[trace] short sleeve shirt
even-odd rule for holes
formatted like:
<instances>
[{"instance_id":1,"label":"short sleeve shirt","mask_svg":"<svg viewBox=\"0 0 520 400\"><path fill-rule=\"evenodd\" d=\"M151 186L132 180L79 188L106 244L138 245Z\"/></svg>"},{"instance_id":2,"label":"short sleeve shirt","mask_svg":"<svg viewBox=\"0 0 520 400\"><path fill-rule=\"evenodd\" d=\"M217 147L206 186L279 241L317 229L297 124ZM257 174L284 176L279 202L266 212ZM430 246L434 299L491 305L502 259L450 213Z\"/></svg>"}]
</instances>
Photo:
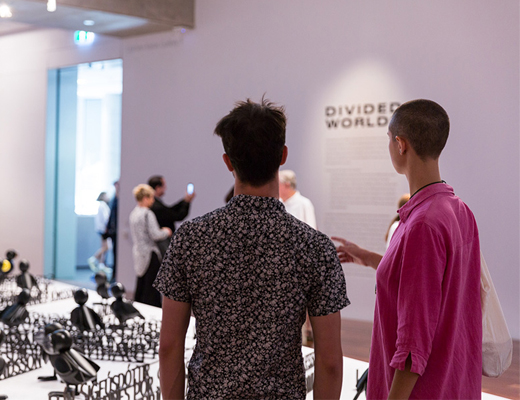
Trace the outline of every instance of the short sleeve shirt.
<instances>
[{"instance_id":1,"label":"short sleeve shirt","mask_svg":"<svg viewBox=\"0 0 520 400\"><path fill-rule=\"evenodd\" d=\"M286 212L282 203L275 198L238 195L222 208L183 224L176 232L156 280L155 287L168 298L178 301L191 303L196 322L197 343L188 368L188 399L255 398L305 398L306 392L304 369L301 348L301 328L305 320L307 309L311 316L321 316L335 313L349 304L344 275L333 244L328 238Z\"/></svg>"}]
</instances>

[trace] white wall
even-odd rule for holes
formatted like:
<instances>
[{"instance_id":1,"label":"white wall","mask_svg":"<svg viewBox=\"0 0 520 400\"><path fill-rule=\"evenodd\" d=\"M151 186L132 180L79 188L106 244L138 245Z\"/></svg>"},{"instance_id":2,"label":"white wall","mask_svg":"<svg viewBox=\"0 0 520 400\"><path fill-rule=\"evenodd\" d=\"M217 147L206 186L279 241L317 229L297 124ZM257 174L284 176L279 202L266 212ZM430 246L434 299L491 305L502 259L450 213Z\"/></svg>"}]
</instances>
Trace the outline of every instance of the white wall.
<instances>
[{"instance_id":1,"label":"white wall","mask_svg":"<svg viewBox=\"0 0 520 400\"><path fill-rule=\"evenodd\" d=\"M129 289L134 283L127 219L134 205L130 189L156 172L165 175L169 188L165 199L171 203L182 197L186 182L195 182L197 195L189 217L197 216L220 206L233 180L221 161L222 145L212 134L216 122L232 108L235 101L248 97L259 100L263 94L287 107L289 159L287 166L298 172L301 191L315 202L320 226L326 208L320 165L322 161L320 132L316 130L323 118L323 107L332 94L350 100L379 97L378 87L356 87L356 93L348 93L345 81L355 71L377 70L391 78L399 101L422 97L434 99L446 108L452 120L451 136L441 162L442 176L472 208L478 221L484 251L514 337L520 338L519 303L519 188L519 5L517 1L466 0L351 2L337 0L313 1L239 0L197 0L196 28L184 34L168 33L123 40L124 71L119 263L120 278ZM28 59L40 63L21 74L18 67L28 68L22 56L17 64L0 59L0 112L9 107L8 120L0 113L1 152L9 161L10 171L0 170L0 178L16 189L14 197L0 199L0 249L16 246L37 262L42 259L43 184L42 180L45 82L45 62L27 50ZM349 276L347 285L353 305L344 310L344 317L371 320L373 305L373 279ZM52 58L54 64L79 56L69 46L59 51L41 49L41 58ZM18 158L21 151L31 155L30 162ZM14 38L0 38L0 49ZM28 204L29 214L18 206Z\"/></svg>"}]
</instances>

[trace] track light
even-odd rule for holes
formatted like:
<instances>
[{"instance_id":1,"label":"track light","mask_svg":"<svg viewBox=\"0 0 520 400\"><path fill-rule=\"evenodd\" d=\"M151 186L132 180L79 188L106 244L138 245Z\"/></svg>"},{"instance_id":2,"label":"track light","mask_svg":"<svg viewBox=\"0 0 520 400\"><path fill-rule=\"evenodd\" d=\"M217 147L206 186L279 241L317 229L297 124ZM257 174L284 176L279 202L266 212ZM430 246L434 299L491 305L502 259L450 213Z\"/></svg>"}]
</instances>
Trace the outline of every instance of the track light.
<instances>
[{"instance_id":1,"label":"track light","mask_svg":"<svg viewBox=\"0 0 520 400\"><path fill-rule=\"evenodd\" d=\"M48 12L52 12L56 11L57 6L56 4L56 0L48 0L47 3L47 8Z\"/></svg>"},{"instance_id":2,"label":"track light","mask_svg":"<svg viewBox=\"0 0 520 400\"><path fill-rule=\"evenodd\" d=\"M12 13L9 6L4 4L0 5L0 18L10 18L12 17Z\"/></svg>"}]
</instances>

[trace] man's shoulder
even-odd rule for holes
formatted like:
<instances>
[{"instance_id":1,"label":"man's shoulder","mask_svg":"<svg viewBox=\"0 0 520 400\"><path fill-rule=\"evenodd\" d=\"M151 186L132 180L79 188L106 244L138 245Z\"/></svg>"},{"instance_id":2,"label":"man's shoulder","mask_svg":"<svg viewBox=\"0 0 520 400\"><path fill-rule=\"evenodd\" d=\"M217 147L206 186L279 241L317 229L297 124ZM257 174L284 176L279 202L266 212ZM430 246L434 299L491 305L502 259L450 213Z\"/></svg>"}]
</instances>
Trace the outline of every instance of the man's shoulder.
<instances>
[{"instance_id":1,"label":"man's shoulder","mask_svg":"<svg viewBox=\"0 0 520 400\"><path fill-rule=\"evenodd\" d=\"M156 210L160 210L166 207L165 206L165 205L160 198L156 197L154 202L150 208L153 212L158 211Z\"/></svg>"},{"instance_id":2,"label":"man's shoulder","mask_svg":"<svg viewBox=\"0 0 520 400\"><path fill-rule=\"evenodd\" d=\"M214 210L203 215L193 218L192 220L183 222L178 229L178 234L184 233L184 234L204 228L213 225L219 221L227 221L226 215L228 214L226 211L226 207L222 207Z\"/></svg>"},{"instance_id":3,"label":"man's shoulder","mask_svg":"<svg viewBox=\"0 0 520 400\"><path fill-rule=\"evenodd\" d=\"M313 205L312 201L308 198L302 195L301 198L302 196L302 202L306 203L308 205L313 207Z\"/></svg>"},{"instance_id":4,"label":"man's shoulder","mask_svg":"<svg viewBox=\"0 0 520 400\"><path fill-rule=\"evenodd\" d=\"M293 230L293 235L296 240L300 241L305 242L309 245L321 247L334 247L332 240L325 234L312 227L305 222L299 219L293 215L288 212L287 211L285 217L288 227Z\"/></svg>"},{"instance_id":5,"label":"man's shoulder","mask_svg":"<svg viewBox=\"0 0 520 400\"><path fill-rule=\"evenodd\" d=\"M300 191L296 191L296 193L288 200L292 200L294 203L298 204L302 204L309 205L313 206L311 200L308 198L302 195Z\"/></svg>"}]
</instances>

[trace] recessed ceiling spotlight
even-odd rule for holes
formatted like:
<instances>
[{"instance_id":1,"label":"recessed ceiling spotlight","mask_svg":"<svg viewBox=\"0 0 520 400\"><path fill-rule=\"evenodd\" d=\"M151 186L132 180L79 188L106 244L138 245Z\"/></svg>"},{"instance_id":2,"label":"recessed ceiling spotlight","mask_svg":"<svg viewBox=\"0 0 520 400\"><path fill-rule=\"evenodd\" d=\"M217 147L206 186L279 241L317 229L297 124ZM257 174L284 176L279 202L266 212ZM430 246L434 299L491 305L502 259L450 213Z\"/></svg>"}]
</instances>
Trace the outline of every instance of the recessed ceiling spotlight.
<instances>
[{"instance_id":1,"label":"recessed ceiling spotlight","mask_svg":"<svg viewBox=\"0 0 520 400\"><path fill-rule=\"evenodd\" d=\"M12 13L9 6L4 4L0 5L0 18L10 18L12 17Z\"/></svg>"},{"instance_id":2,"label":"recessed ceiling spotlight","mask_svg":"<svg viewBox=\"0 0 520 400\"><path fill-rule=\"evenodd\" d=\"M56 1L57 0L48 0L47 4L47 8L48 12L52 12L56 11L56 6L57 8Z\"/></svg>"},{"instance_id":3,"label":"recessed ceiling spotlight","mask_svg":"<svg viewBox=\"0 0 520 400\"><path fill-rule=\"evenodd\" d=\"M93 26L95 23L95 21L88 19L86 20L84 20L83 23L85 26Z\"/></svg>"}]
</instances>

